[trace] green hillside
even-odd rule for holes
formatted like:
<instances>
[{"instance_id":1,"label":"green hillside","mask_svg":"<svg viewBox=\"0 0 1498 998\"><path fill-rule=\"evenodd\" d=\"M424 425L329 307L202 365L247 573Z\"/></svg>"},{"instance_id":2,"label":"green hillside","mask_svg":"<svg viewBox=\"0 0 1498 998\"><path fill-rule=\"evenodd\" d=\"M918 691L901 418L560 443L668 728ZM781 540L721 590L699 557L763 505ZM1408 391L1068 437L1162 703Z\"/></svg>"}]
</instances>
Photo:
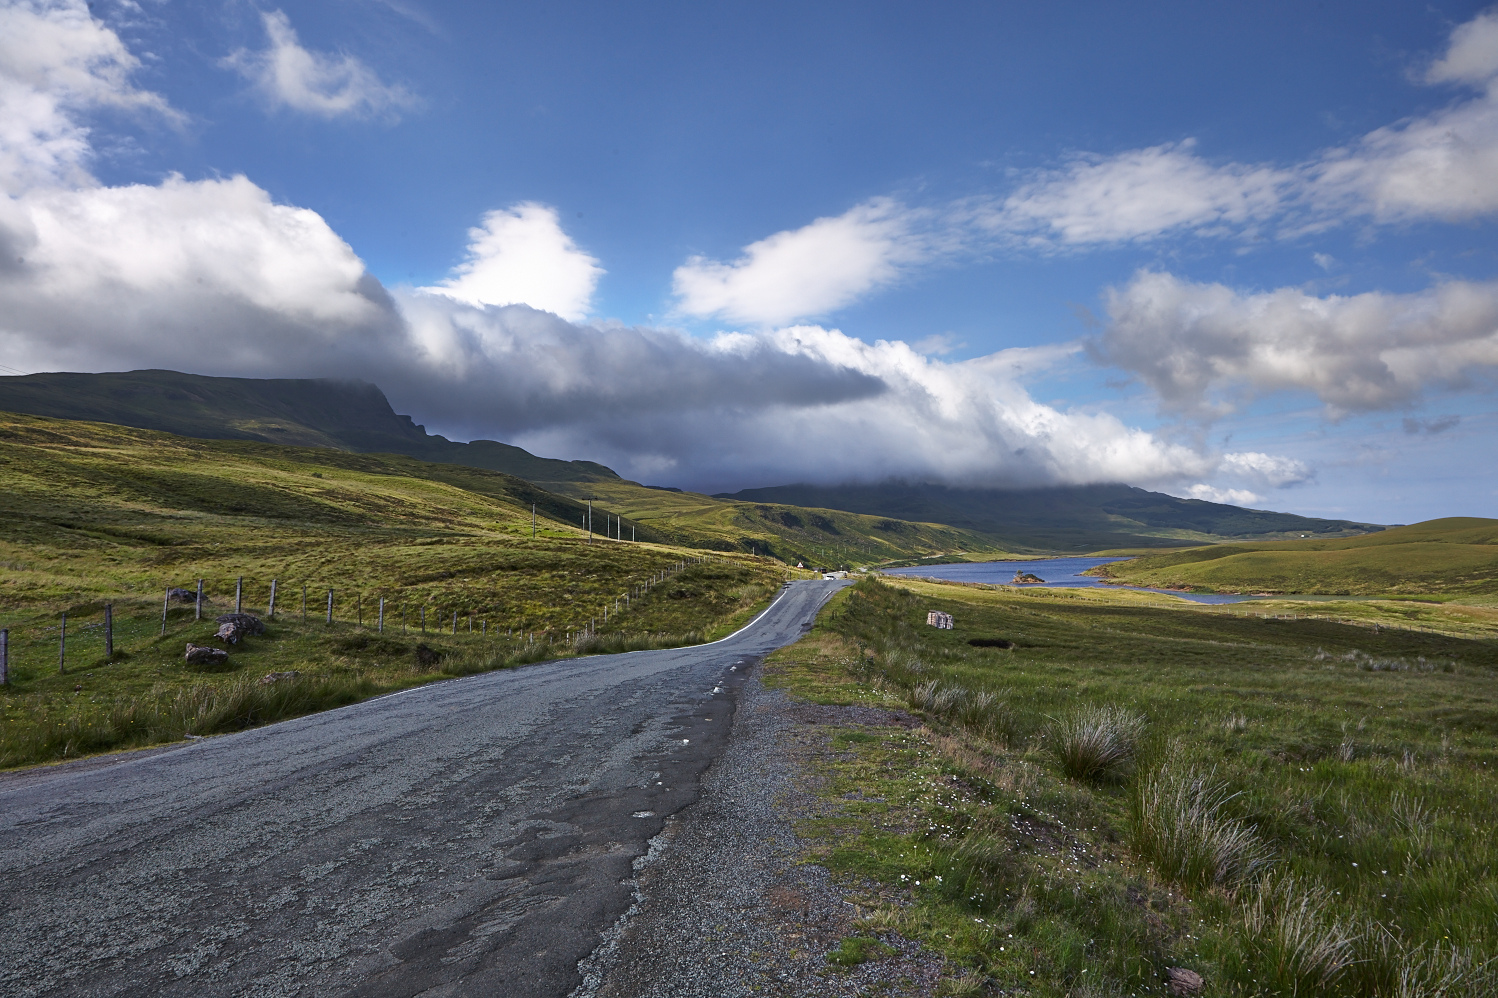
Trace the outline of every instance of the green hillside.
<instances>
[{"instance_id":1,"label":"green hillside","mask_svg":"<svg viewBox=\"0 0 1498 998\"><path fill-rule=\"evenodd\" d=\"M786 574L781 564L748 555L719 557L656 543L587 540L578 503L501 473L414 460L235 440L202 440L113 425L0 413L0 627L8 631L11 683L0 689L0 767L256 724L440 677L590 650L681 644L733 623L772 595ZM183 663L185 643L216 646L214 616L233 610L241 581L246 609L266 614L273 580L277 583L277 614L265 634L233 647L224 670L206 673ZM193 591L201 578L207 595L206 618L197 621L192 605L172 605L163 631L163 598L169 586ZM114 656L104 653L105 604L113 607ZM295 682L260 685L268 673L297 673ZM66 613L66 675L59 670ZM387 629L377 630L381 600L386 604ZM591 626L598 634L579 645L577 637ZM539 513L532 537L532 502Z\"/></svg>"},{"instance_id":2,"label":"green hillside","mask_svg":"<svg viewBox=\"0 0 1498 998\"><path fill-rule=\"evenodd\" d=\"M1443 518L1358 537L1332 539L1314 538L1273 543L1234 543L1145 556L1103 567L1109 577L1123 583L1156 587L1221 591L1353 595L1498 595L1498 518Z\"/></svg>"},{"instance_id":3,"label":"green hillside","mask_svg":"<svg viewBox=\"0 0 1498 998\"><path fill-rule=\"evenodd\" d=\"M748 502L769 502L835 509L913 521L941 523L987 535L1001 546L1016 552L1085 552L1116 548L1169 547L1240 538L1273 540L1302 535L1340 537L1382 530L1381 526L1344 520L1327 520L1175 497L1119 484L1057 487L1022 490L960 489L937 485L892 482L879 485L814 486L796 485L746 490L717 497Z\"/></svg>"},{"instance_id":4,"label":"green hillside","mask_svg":"<svg viewBox=\"0 0 1498 998\"><path fill-rule=\"evenodd\" d=\"M651 488L625 480L600 463L540 458L518 447L492 441L452 442L395 413L378 387L360 381L218 378L156 370L105 374L54 373L0 378L0 410L153 429L189 437L326 448L359 453L399 454L434 463L420 472L423 477L443 476L470 488L478 478L436 465L452 465L496 471L528 481L553 494L538 500L533 488L522 497L566 522L579 523L586 500L595 500L595 527L603 533L614 515L623 515L625 536L707 548L769 555L787 562L833 567L937 557L961 552L986 558L1004 554L992 539L975 532L933 524L901 523L883 515L863 516L828 510L799 510L775 503L735 504L700 495Z\"/></svg>"}]
</instances>

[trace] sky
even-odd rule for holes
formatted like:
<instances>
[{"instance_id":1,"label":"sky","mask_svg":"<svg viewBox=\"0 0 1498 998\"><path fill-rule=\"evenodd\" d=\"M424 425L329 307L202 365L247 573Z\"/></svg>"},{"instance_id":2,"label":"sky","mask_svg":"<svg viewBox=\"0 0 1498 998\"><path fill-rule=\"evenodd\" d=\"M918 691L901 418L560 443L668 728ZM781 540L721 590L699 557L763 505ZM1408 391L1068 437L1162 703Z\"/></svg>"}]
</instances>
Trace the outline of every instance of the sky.
<instances>
[{"instance_id":1,"label":"sky","mask_svg":"<svg viewBox=\"0 0 1498 998\"><path fill-rule=\"evenodd\" d=\"M711 491L803 482L907 480L1004 487L1120 481L1180 496L1393 524L1498 509L1498 8L1472 3L1001 3L439 3L434 0L344 0L258 5L238 0L0 0L0 373L168 368L218 376L362 378L380 384L397 410L454 439L499 438L547 456L601 461L637 481Z\"/></svg>"}]
</instances>

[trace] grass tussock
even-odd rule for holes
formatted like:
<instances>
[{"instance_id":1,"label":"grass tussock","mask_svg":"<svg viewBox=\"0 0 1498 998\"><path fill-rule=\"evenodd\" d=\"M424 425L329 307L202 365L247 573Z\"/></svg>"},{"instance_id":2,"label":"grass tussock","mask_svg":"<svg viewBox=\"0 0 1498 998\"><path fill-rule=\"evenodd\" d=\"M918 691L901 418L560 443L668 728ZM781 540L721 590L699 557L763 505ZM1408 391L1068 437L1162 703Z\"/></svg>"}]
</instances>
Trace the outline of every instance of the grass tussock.
<instances>
[{"instance_id":1,"label":"grass tussock","mask_svg":"<svg viewBox=\"0 0 1498 998\"><path fill-rule=\"evenodd\" d=\"M1112 705L1095 705L1084 707L1054 722L1049 733L1048 741L1064 773L1074 779L1095 781L1118 780L1127 775L1132 768L1136 748L1147 724L1143 715Z\"/></svg>"},{"instance_id":2,"label":"grass tussock","mask_svg":"<svg viewBox=\"0 0 1498 998\"><path fill-rule=\"evenodd\" d=\"M1334 898L1329 890L1286 875L1259 885L1239 911L1237 922L1245 966L1236 967L1237 975L1255 981L1262 994L1299 998L1316 998L1336 994L1350 968L1356 963L1359 934L1352 926L1332 914Z\"/></svg>"},{"instance_id":3,"label":"grass tussock","mask_svg":"<svg viewBox=\"0 0 1498 998\"><path fill-rule=\"evenodd\" d=\"M1212 773L1186 767L1178 769L1169 763L1138 781L1131 796L1131 845L1137 853L1151 861L1159 872L1168 879L1189 888L1234 887L1264 871L1272 861L1270 852L1251 824L1228 813L1229 806L1238 795Z\"/></svg>"}]
</instances>

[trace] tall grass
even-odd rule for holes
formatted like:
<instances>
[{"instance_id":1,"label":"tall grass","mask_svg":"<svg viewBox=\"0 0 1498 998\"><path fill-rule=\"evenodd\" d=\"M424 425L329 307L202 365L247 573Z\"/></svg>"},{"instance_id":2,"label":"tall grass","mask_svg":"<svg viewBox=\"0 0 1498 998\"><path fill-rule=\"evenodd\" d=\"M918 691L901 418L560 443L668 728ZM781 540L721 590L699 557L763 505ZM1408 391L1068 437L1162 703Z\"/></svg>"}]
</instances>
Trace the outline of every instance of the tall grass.
<instances>
[{"instance_id":1,"label":"tall grass","mask_svg":"<svg viewBox=\"0 0 1498 998\"><path fill-rule=\"evenodd\" d=\"M1127 775L1131 768L1137 743L1144 730L1146 722L1143 716L1113 705L1089 705L1055 721L1049 733L1049 743L1066 775L1075 779L1100 781L1118 779Z\"/></svg>"},{"instance_id":2,"label":"tall grass","mask_svg":"<svg viewBox=\"0 0 1498 998\"><path fill-rule=\"evenodd\" d=\"M378 692L382 686L363 674L296 677L268 684L247 675L219 685L201 682L185 687L160 686L143 695L131 696L86 712L68 712L23 726L9 726L0 733L0 768L42 761L67 759L102 751L178 740L188 735L205 735L238 730L352 703Z\"/></svg>"},{"instance_id":3,"label":"tall grass","mask_svg":"<svg viewBox=\"0 0 1498 998\"><path fill-rule=\"evenodd\" d=\"M1329 890L1288 875L1263 882L1238 911L1239 938L1246 966L1235 967L1238 978L1252 980L1258 993L1293 998L1319 998L1333 994L1357 959L1358 931L1331 914L1333 898Z\"/></svg>"},{"instance_id":4,"label":"tall grass","mask_svg":"<svg viewBox=\"0 0 1498 998\"><path fill-rule=\"evenodd\" d=\"M1223 887L1230 889L1262 872L1271 862L1271 854L1251 825L1227 813L1228 804L1237 796L1211 773L1189 768L1177 771L1169 763L1138 781L1131 796L1131 845L1138 854L1150 860L1165 878L1190 888Z\"/></svg>"}]
</instances>

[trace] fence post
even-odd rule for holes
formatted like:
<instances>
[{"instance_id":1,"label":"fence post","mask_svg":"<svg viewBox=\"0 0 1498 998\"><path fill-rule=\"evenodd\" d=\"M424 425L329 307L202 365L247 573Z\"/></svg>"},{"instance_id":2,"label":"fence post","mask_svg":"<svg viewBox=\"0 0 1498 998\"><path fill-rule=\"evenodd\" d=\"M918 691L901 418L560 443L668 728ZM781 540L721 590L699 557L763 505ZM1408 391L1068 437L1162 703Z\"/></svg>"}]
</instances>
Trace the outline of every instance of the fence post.
<instances>
[{"instance_id":1,"label":"fence post","mask_svg":"<svg viewBox=\"0 0 1498 998\"><path fill-rule=\"evenodd\" d=\"M0 685L8 685L8 629L0 629Z\"/></svg>"},{"instance_id":2,"label":"fence post","mask_svg":"<svg viewBox=\"0 0 1498 998\"><path fill-rule=\"evenodd\" d=\"M66 625L66 613L61 614L59 673L65 675Z\"/></svg>"},{"instance_id":3,"label":"fence post","mask_svg":"<svg viewBox=\"0 0 1498 998\"><path fill-rule=\"evenodd\" d=\"M421 633L425 634L426 630L425 619L426 615L425 606L422 606L420 613L420 627Z\"/></svg>"},{"instance_id":4,"label":"fence post","mask_svg":"<svg viewBox=\"0 0 1498 998\"><path fill-rule=\"evenodd\" d=\"M113 655L112 612L112 603L106 603L104 614L104 629L106 660L112 659Z\"/></svg>"},{"instance_id":5,"label":"fence post","mask_svg":"<svg viewBox=\"0 0 1498 998\"><path fill-rule=\"evenodd\" d=\"M267 619L273 619L275 608L275 601L277 585L277 580L273 579L271 583L270 596L267 615Z\"/></svg>"},{"instance_id":6,"label":"fence post","mask_svg":"<svg viewBox=\"0 0 1498 998\"><path fill-rule=\"evenodd\" d=\"M481 638L486 638L487 634L487 619L481 621Z\"/></svg>"},{"instance_id":7,"label":"fence post","mask_svg":"<svg viewBox=\"0 0 1498 998\"><path fill-rule=\"evenodd\" d=\"M452 619L452 632L455 636L457 633L457 627L458 613L454 611Z\"/></svg>"},{"instance_id":8,"label":"fence post","mask_svg":"<svg viewBox=\"0 0 1498 998\"><path fill-rule=\"evenodd\" d=\"M379 602L378 633L383 633L385 599L382 597Z\"/></svg>"},{"instance_id":9,"label":"fence post","mask_svg":"<svg viewBox=\"0 0 1498 998\"><path fill-rule=\"evenodd\" d=\"M202 616L203 596L203 588L204 580L200 578L197 582L197 588L195 606L195 620L201 620Z\"/></svg>"},{"instance_id":10,"label":"fence post","mask_svg":"<svg viewBox=\"0 0 1498 998\"><path fill-rule=\"evenodd\" d=\"M356 621L358 626L362 627L362 594L356 595Z\"/></svg>"},{"instance_id":11,"label":"fence post","mask_svg":"<svg viewBox=\"0 0 1498 998\"><path fill-rule=\"evenodd\" d=\"M236 587L236 602L235 613L238 614L242 612L243 576L237 578Z\"/></svg>"},{"instance_id":12,"label":"fence post","mask_svg":"<svg viewBox=\"0 0 1498 998\"><path fill-rule=\"evenodd\" d=\"M326 620L327 624L331 625L333 621L333 610L334 590L330 588L328 591L327 604L327 615Z\"/></svg>"},{"instance_id":13,"label":"fence post","mask_svg":"<svg viewBox=\"0 0 1498 998\"><path fill-rule=\"evenodd\" d=\"M168 587L164 596L161 629L161 637L166 635L171 588Z\"/></svg>"}]
</instances>

